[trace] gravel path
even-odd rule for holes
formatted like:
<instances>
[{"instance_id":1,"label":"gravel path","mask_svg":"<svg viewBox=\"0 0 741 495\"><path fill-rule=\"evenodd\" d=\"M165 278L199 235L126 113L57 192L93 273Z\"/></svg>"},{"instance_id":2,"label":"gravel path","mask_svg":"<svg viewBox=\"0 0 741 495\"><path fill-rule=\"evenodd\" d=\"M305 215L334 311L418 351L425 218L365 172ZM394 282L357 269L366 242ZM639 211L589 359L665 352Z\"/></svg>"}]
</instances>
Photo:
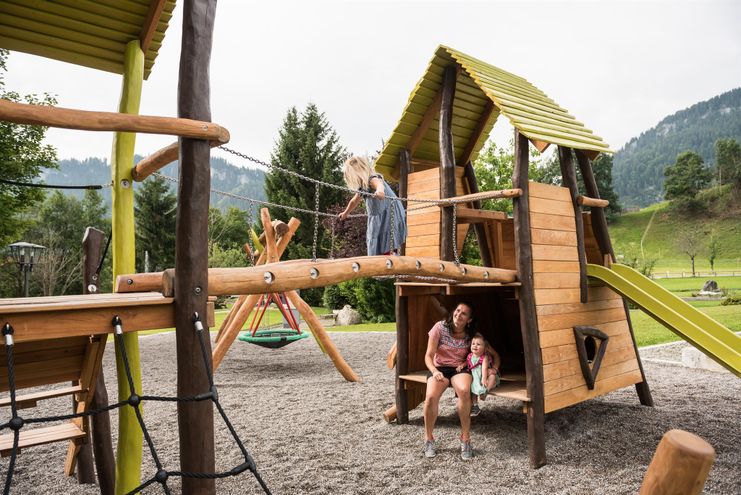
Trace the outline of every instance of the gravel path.
<instances>
[{"instance_id":1,"label":"gravel path","mask_svg":"<svg viewBox=\"0 0 741 495\"><path fill-rule=\"evenodd\" d=\"M436 433L440 452L435 460L423 458L421 407L411 412L409 425L386 424L380 415L393 401L393 372L385 368L386 353L396 337L394 333L332 333L332 337L350 365L365 379L362 384L346 383L310 338L275 351L236 342L216 376L221 401L258 465L258 469L274 494L314 493L363 494L466 494L477 493L536 494L635 494L662 433L673 428L684 428L708 440L716 448L717 458L705 488L711 494L741 494L741 433L739 428L741 381L729 373L718 373L647 361L644 365L657 407L640 407L633 387L547 415L546 426L547 466L535 471L528 467L526 422L515 401L490 397L483 405L483 413L473 421L472 435L476 458L467 464L459 459L457 438L459 427L450 390L444 397ZM82 486L62 475L66 445L58 444L29 449L18 458L12 494L98 493L96 486ZM141 338L145 394L175 395L174 333ZM175 405L150 403L145 406L145 419L166 469L179 469ZM217 422L217 468L228 469L240 463L239 452ZM249 473L216 482L219 493L238 494L261 493L253 477ZM28 414L54 414L69 410L69 398L48 401ZM104 361L108 394L115 396L114 354L110 345ZM146 451L143 472L148 478L155 470ZM649 357L667 352L654 348L642 352ZM174 493L181 491L177 478L170 483ZM7 470L8 457L0 461L3 473ZM144 493L163 493L159 487L152 487ZM110 417L115 431L116 413Z\"/></svg>"}]
</instances>

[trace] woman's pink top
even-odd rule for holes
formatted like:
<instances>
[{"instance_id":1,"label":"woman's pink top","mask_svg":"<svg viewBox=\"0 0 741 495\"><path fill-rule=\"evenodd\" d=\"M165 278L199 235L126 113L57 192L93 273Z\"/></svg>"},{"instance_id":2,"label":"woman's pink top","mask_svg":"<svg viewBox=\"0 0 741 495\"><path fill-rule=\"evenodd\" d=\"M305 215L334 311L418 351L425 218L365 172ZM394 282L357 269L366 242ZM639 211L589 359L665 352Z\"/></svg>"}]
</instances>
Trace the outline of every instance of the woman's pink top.
<instances>
[{"instance_id":1,"label":"woman's pink top","mask_svg":"<svg viewBox=\"0 0 741 495\"><path fill-rule=\"evenodd\" d=\"M438 347L434 357L433 362L436 367L456 367L466 362L466 359L469 352L470 342L470 338L467 336L462 339L453 338L450 331L444 321L438 321L428 333L429 338L438 340Z\"/></svg>"}]
</instances>

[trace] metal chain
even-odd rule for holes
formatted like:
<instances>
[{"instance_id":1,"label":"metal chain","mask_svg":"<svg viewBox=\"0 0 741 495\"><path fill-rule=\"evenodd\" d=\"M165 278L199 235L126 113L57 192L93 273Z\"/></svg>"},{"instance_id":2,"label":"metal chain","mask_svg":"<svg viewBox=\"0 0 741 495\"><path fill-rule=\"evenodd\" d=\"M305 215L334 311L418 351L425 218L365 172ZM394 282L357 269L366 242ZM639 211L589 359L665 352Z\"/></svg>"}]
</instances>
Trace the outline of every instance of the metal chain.
<instances>
[{"instance_id":1,"label":"metal chain","mask_svg":"<svg viewBox=\"0 0 741 495\"><path fill-rule=\"evenodd\" d=\"M461 264L457 247L457 204L453 202L452 208L453 212L452 231L452 237L454 257L454 262L457 266Z\"/></svg>"},{"instance_id":2,"label":"metal chain","mask_svg":"<svg viewBox=\"0 0 741 495\"><path fill-rule=\"evenodd\" d=\"M335 259L334 251L335 249L335 238L336 222L337 218L333 218L331 222L331 240L329 258L331 259Z\"/></svg>"},{"instance_id":3,"label":"metal chain","mask_svg":"<svg viewBox=\"0 0 741 495\"><path fill-rule=\"evenodd\" d=\"M396 248L395 241L395 220L394 215L395 209L395 205L392 201L389 206L390 210L390 242L389 253L394 254L395 246Z\"/></svg>"},{"instance_id":4,"label":"metal chain","mask_svg":"<svg viewBox=\"0 0 741 495\"><path fill-rule=\"evenodd\" d=\"M317 258L317 248L319 225L319 212L320 190L320 183L317 182L315 185L315 198L314 221L314 231L313 235L312 256L312 261L316 262Z\"/></svg>"},{"instance_id":5,"label":"metal chain","mask_svg":"<svg viewBox=\"0 0 741 495\"><path fill-rule=\"evenodd\" d=\"M256 253L255 251L255 247L252 236L253 223L254 219L253 215L254 203L250 200L248 205L247 216L248 231L247 235L248 239L248 245L250 249L250 254L247 256L248 260L248 266L254 266Z\"/></svg>"}]
</instances>

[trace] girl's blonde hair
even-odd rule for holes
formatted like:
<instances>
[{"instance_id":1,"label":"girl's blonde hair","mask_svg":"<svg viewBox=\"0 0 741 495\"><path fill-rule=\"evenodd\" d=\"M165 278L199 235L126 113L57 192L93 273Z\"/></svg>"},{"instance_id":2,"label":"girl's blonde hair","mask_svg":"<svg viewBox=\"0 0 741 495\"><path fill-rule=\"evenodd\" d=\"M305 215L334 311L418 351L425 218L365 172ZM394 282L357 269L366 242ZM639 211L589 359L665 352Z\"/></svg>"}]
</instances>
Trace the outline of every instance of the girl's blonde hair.
<instances>
[{"instance_id":1,"label":"girl's blonde hair","mask_svg":"<svg viewBox=\"0 0 741 495\"><path fill-rule=\"evenodd\" d=\"M356 190L361 189L368 189L369 183L369 178L375 171L366 158L361 156L352 156L346 160L343 166L343 173L345 181L349 188Z\"/></svg>"}]
</instances>

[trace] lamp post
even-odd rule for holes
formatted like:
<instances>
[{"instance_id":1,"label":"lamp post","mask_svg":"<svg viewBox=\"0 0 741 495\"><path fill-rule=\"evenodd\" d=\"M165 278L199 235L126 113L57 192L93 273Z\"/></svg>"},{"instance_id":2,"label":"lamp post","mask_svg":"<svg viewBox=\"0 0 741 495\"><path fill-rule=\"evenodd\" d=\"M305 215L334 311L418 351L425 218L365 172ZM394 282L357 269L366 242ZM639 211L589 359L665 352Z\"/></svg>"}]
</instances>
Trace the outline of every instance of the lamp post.
<instances>
[{"instance_id":1,"label":"lamp post","mask_svg":"<svg viewBox=\"0 0 741 495\"><path fill-rule=\"evenodd\" d=\"M8 245L12 256L19 266L19 268L23 278L23 289L24 297L28 297L29 283L28 284L29 274L33 268L34 263L41 254L41 252L47 248L40 245L24 242L19 242Z\"/></svg>"}]
</instances>

